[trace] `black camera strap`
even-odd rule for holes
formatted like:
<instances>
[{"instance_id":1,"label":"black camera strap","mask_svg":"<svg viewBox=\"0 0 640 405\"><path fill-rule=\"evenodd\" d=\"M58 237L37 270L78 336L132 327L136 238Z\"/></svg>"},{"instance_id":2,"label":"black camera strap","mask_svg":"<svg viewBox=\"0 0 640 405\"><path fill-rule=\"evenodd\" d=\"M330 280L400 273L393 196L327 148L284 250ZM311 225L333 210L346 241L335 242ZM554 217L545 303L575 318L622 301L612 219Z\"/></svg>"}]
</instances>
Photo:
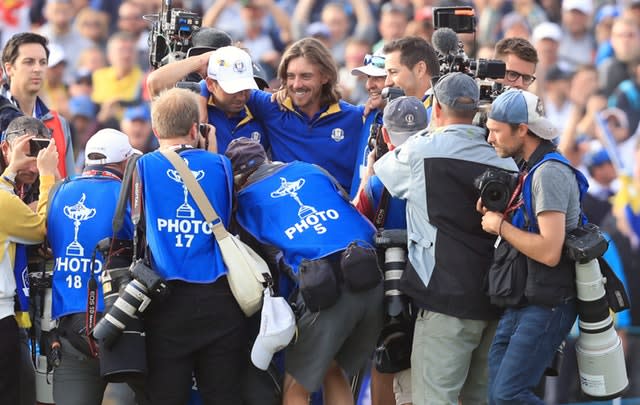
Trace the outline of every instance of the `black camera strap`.
<instances>
[{"instance_id":1,"label":"black camera strap","mask_svg":"<svg viewBox=\"0 0 640 405\"><path fill-rule=\"evenodd\" d=\"M381 194L380 202L377 208L374 218L374 224L377 229L381 229L384 228L384 224L388 213L388 206L390 198L390 194L386 187L383 187L382 196Z\"/></svg>"},{"instance_id":2,"label":"black camera strap","mask_svg":"<svg viewBox=\"0 0 640 405\"><path fill-rule=\"evenodd\" d=\"M91 356L97 359L98 355L98 349L94 340L92 337L92 332L96 325L97 321L98 284L95 276L96 254L97 248L94 248L92 255L90 267L90 277L87 289L87 308L85 322L85 334L87 338Z\"/></svg>"}]
</instances>

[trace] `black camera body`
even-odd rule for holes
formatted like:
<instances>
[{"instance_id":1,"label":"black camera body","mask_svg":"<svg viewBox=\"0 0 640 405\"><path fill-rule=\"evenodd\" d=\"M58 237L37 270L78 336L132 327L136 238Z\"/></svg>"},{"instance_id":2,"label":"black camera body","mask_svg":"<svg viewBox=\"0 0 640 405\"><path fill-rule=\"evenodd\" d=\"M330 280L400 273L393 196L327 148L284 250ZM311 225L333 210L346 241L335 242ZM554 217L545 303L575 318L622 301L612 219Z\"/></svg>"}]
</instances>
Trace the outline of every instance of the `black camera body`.
<instances>
[{"instance_id":1,"label":"black camera body","mask_svg":"<svg viewBox=\"0 0 640 405\"><path fill-rule=\"evenodd\" d=\"M563 248L565 257L573 261L584 264L603 255L606 251L608 247L608 242L597 225L590 223L586 223L567 233Z\"/></svg>"},{"instance_id":2,"label":"black camera body","mask_svg":"<svg viewBox=\"0 0 640 405\"><path fill-rule=\"evenodd\" d=\"M507 209L511 198L518 184L518 174L497 168L489 168L474 180L475 187L479 190L481 199L483 206L490 211L503 212Z\"/></svg>"},{"instance_id":3,"label":"black camera body","mask_svg":"<svg viewBox=\"0 0 640 405\"><path fill-rule=\"evenodd\" d=\"M145 16L145 19L152 21L152 26L148 41L150 51L149 58L150 65L156 68L163 66L174 60L181 60L185 58L189 49L192 47L192 35L202 27L202 17L195 13L181 9L176 9L171 7L171 0L163 0L160 11L157 15Z\"/></svg>"}]
</instances>

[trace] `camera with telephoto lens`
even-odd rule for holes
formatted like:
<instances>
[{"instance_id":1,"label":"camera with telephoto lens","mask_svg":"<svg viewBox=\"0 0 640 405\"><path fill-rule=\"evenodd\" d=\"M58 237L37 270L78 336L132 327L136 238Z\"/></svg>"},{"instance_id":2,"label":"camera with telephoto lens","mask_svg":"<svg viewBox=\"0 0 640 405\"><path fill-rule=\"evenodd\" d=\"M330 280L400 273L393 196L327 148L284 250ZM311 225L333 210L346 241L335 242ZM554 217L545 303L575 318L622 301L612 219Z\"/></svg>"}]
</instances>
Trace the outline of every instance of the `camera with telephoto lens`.
<instances>
[{"instance_id":1,"label":"camera with telephoto lens","mask_svg":"<svg viewBox=\"0 0 640 405\"><path fill-rule=\"evenodd\" d=\"M575 267L579 334L576 344L576 353L581 389L587 396L600 400L608 400L621 396L629 386L622 342L615 329L605 288L607 280L603 275L597 258L586 262L576 262Z\"/></svg>"},{"instance_id":2,"label":"camera with telephoto lens","mask_svg":"<svg viewBox=\"0 0 640 405\"><path fill-rule=\"evenodd\" d=\"M571 231L567 232L565 239L563 250L564 256L573 261L581 263L586 263L603 255L606 251L608 247L608 242L597 225L591 223L587 223L578 227Z\"/></svg>"},{"instance_id":3,"label":"camera with telephoto lens","mask_svg":"<svg viewBox=\"0 0 640 405\"><path fill-rule=\"evenodd\" d=\"M158 14L146 15L142 18L153 23L148 38L149 51L149 62L155 69L174 61L185 59L188 51L192 46L192 35L202 27L202 17L195 13L186 10L171 8L171 0L162 0L160 11Z\"/></svg>"},{"instance_id":4,"label":"camera with telephoto lens","mask_svg":"<svg viewBox=\"0 0 640 405\"><path fill-rule=\"evenodd\" d=\"M129 323L138 318L138 314L143 313L151 302L152 298L163 298L168 292L168 287L165 281L152 269L145 264L143 260L138 260L131 265L129 270L132 278L119 292L118 296L112 304L110 309L105 310L105 314L93 330L93 337L97 340L102 342L110 348ZM114 296L110 294L105 299L105 304L113 300ZM120 283L127 278L122 278Z\"/></svg>"},{"instance_id":5,"label":"camera with telephoto lens","mask_svg":"<svg viewBox=\"0 0 640 405\"><path fill-rule=\"evenodd\" d=\"M474 182L475 187L479 190L482 203L484 207L491 211L500 212L504 212L507 208L513 193L517 186L518 182L518 174L497 168L488 168L485 172L476 178Z\"/></svg>"},{"instance_id":6,"label":"camera with telephoto lens","mask_svg":"<svg viewBox=\"0 0 640 405\"><path fill-rule=\"evenodd\" d=\"M400 291L400 282L407 263L407 233L405 229L391 229L378 231L375 238L375 243L379 255L384 257L384 294L385 322L382 330L379 335L374 360L377 370L382 373L394 373L410 368L411 347L413 334L413 314L410 299Z\"/></svg>"}]
</instances>

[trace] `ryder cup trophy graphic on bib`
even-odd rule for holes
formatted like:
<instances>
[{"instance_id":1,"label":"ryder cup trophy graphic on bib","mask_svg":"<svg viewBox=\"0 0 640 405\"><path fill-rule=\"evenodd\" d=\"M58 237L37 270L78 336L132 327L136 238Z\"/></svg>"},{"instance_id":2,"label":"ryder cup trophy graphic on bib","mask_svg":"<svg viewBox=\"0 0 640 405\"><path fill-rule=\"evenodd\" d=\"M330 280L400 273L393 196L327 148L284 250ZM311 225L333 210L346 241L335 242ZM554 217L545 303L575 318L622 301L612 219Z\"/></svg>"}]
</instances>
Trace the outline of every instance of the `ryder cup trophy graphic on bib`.
<instances>
[{"instance_id":1,"label":"ryder cup trophy graphic on bib","mask_svg":"<svg viewBox=\"0 0 640 405\"><path fill-rule=\"evenodd\" d=\"M78 241L79 228L82 222L87 220L95 216L96 212L95 208L87 208L84 204L86 196L83 192L81 199L75 204L71 206L65 206L63 212L68 218L74 221L74 240L67 246L66 251L67 256L84 256L84 248Z\"/></svg>"},{"instance_id":2,"label":"ryder cup trophy graphic on bib","mask_svg":"<svg viewBox=\"0 0 640 405\"><path fill-rule=\"evenodd\" d=\"M176 213L176 218L184 218L191 219L195 217L195 210L188 203L187 196L188 198L188 190L181 177L178 171L173 169L168 169L167 172L168 177L182 185L184 197L184 202L177 208ZM204 177L205 173L202 169L197 171L192 171L193 176L195 177L196 181L200 181ZM184 159L184 160L188 167L188 160Z\"/></svg>"},{"instance_id":3,"label":"ryder cup trophy graphic on bib","mask_svg":"<svg viewBox=\"0 0 640 405\"><path fill-rule=\"evenodd\" d=\"M298 215L301 220L308 216L316 213L317 211L313 206L304 205L297 194L297 191L301 189L305 182L302 178L292 182L288 182L285 178L281 177L281 186L277 190L272 192L271 195L272 198L277 198L285 196L289 196L297 202L299 206Z\"/></svg>"}]
</instances>

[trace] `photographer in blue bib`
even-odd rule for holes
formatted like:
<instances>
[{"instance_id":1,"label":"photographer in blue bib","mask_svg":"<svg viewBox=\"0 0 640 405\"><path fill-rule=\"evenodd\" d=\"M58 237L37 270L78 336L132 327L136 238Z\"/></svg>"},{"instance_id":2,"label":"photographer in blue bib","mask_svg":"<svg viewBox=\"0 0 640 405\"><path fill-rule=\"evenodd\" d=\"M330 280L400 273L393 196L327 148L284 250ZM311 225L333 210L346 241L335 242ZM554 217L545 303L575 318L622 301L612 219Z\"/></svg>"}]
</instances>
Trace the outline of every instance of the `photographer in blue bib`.
<instances>
[{"instance_id":1,"label":"photographer in blue bib","mask_svg":"<svg viewBox=\"0 0 640 405\"><path fill-rule=\"evenodd\" d=\"M52 193L47 226L47 237L53 252L54 259L52 317L58 320L59 347L61 356L60 364L53 372L53 396L56 403L74 405L100 405L107 382L101 376L95 343L86 334L93 328L96 314L104 311L102 290L97 280L101 277L107 263L102 254L93 251L100 240L112 236L112 221L120 192L123 173L127 161L135 152L124 133L113 129L104 129L91 136L85 148L85 168L81 175L64 181ZM133 227L130 216L126 214L124 227L113 237L124 240L131 240L133 236Z\"/></svg>"},{"instance_id":2,"label":"photographer in blue bib","mask_svg":"<svg viewBox=\"0 0 640 405\"><path fill-rule=\"evenodd\" d=\"M181 405L187 403L194 373L204 404L241 404L242 377L246 367L246 352L248 345L245 316L232 294L226 278L227 271L210 224L206 222L178 172L161 152L173 150L185 161L227 228L231 214L233 180L230 162L225 157L203 150L204 140L199 131L198 95L186 89L172 88L161 93L151 104L152 126L160 145L159 150L142 156L135 164L140 185L138 192L144 204L138 232L143 237L138 250L144 252L145 256L138 266L145 267L145 273L163 279L169 291L163 299L151 297L151 305L144 312L148 374L146 384L148 400L155 405ZM154 288L147 284L148 293L153 293ZM134 280L144 285L145 279Z\"/></svg>"},{"instance_id":3,"label":"photographer in blue bib","mask_svg":"<svg viewBox=\"0 0 640 405\"><path fill-rule=\"evenodd\" d=\"M225 155L231 159L237 191L237 219L240 226L262 244L273 246L282 251L280 263L280 294L287 296L286 285L295 284L296 292L291 299L297 313L298 337L285 350L284 405L308 404L311 393L323 388L324 404L353 404L353 398L347 378L359 370L373 351L382 323L382 285L373 245L374 227L351 204L347 194L327 171L313 164L297 161L286 163L269 161L263 148L259 143L241 137L230 144Z\"/></svg>"},{"instance_id":4,"label":"photographer in blue bib","mask_svg":"<svg viewBox=\"0 0 640 405\"><path fill-rule=\"evenodd\" d=\"M489 404L544 404L543 400L536 396L533 391L551 362L557 349L569 332L577 316L576 301L575 263L564 257L562 250L566 234L579 226L581 189L587 189L586 180L556 149L552 141L556 136L554 126L544 115L541 100L532 93L514 89L501 94L492 104L487 122L488 140L500 157L511 157L523 161L520 172L524 180L517 183L515 196L521 200L511 219L496 210L487 209L488 201L478 200L477 209L482 215L482 227L486 232L499 236L495 259L506 260L510 253L518 253L521 259L515 259L512 263L522 263L512 275L515 284L507 286L511 294L506 294L495 282L492 276L497 268L494 263L489 273L489 292L494 303L497 297L506 308L500 320L489 353Z\"/></svg>"}]
</instances>

